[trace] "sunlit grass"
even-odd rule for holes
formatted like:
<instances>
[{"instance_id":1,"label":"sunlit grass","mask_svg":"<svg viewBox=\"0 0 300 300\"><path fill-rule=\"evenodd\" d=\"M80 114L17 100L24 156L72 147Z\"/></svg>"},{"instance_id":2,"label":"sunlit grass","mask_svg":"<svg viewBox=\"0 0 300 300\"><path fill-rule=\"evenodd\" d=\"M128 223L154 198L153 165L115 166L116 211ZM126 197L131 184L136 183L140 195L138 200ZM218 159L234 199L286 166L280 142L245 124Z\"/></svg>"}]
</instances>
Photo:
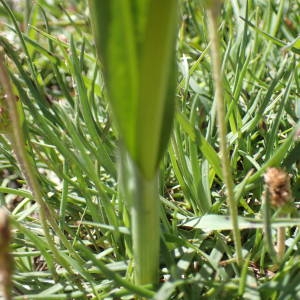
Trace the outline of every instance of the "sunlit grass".
<instances>
[{"instance_id":1,"label":"sunlit grass","mask_svg":"<svg viewBox=\"0 0 300 300\"><path fill-rule=\"evenodd\" d=\"M299 4L295 1L224 1L219 20L228 145L234 185L234 195L238 210L244 261L242 268L238 268L226 201L216 122L217 106L214 100L214 85L209 51L210 47L205 12L197 1L179 1L179 30L176 54L178 69L175 118L170 142L158 170L158 179L160 231L159 283L154 291L150 285L143 286L134 284L134 250L132 245L130 208L120 190L119 164L123 157L119 154L120 125L115 125L112 114L102 73L105 65L98 60L85 1L71 1L60 6L41 0L35 3L25 1L12 8L18 32L2 1L0 5L0 42L3 47L15 97L24 110L25 118L22 129L29 154L37 171L37 179L43 200L55 213L56 222L72 249L59 238L51 225L50 235L62 261L54 257L52 245L47 241L34 195L25 181L22 168L17 162L7 136L0 135L0 152L1 172L0 201L10 212L13 237L11 248L15 263L12 293L15 299L22 299L26 294L29 299L131 299L137 296L159 299L197 299L201 298L296 299L300 297L297 275L300 268L300 261L297 252L300 238L297 208L299 198L299 143L294 132L299 121L299 46L296 39L299 33ZM291 176L291 185L295 204L288 219L280 219L275 211L271 222L275 228L286 226L286 251L279 266L274 266L264 241L262 212L263 175L270 166L284 168ZM270 230L272 239L276 241L276 230ZM51 265L55 267L57 278L51 274ZM2 87L0 93L2 98L6 90Z\"/></svg>"}]
</instances>

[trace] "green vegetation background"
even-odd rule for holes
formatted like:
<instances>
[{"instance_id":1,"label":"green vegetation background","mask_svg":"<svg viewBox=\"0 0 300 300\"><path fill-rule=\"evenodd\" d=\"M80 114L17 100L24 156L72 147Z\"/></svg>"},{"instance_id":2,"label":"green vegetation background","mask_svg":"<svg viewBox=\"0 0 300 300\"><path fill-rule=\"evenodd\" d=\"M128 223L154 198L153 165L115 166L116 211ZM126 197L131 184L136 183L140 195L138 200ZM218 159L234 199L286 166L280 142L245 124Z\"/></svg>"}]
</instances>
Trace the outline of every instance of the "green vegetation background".
<instances>
[{"instance_id":1,"label":"green vegetation background","mask_svg":"<svg viewBox=\"0 0 300 300\"><path fill-rule=\"evenodd\" d=\"M0 9L0 40L7 57L15 94L23 105L25 117L23 128L30 152L39 173L39 180L44 198L56 213L59 225L79 257L72 255L57 237L55 243L69 269L57 264L42 230L36 204L27 188L6 136L0 136L0 161L1 175L0 202L10 210L12 217L13 239L11 247L15 262L13 284L13 299L50 299L130 299L139 294L157 299L300 299L300 281L299 230L299 220L287 221L287 252L278 270L274 270L263 240L262 223L244 225L247 217L261 220L261 207L263 188L262 176L268 166L284 167L290 174L295 204L297 208L300 192L299 166L300 148L293 131L300 119L299 59L300 3L296 0L244 1L233 0L224 2L220 18L220 32L223 57L224 82L231 164L235 185L235 195L242 223L242 246L246 260L241 271L233 261L235 256L230 227L225 217L228 213L224 192L215 121L216 109L214 102L208 37L204 11L196 0L180 0L180 25L177 47L177 58L179 69L176 103L176 116L171 140L160 170L161 216L161 280L159 288L155 293L146 288L136 287L131 284L133 274L132 257L128 210L119 194L117 172L118 165L117 134L112 125L101 73L101 63L96 59L94 42L91 32L86 1L69 1L61 2L40 0L33 3L29 1L10 1L15 23L1 0ZM212 215L202 226L195 222L182 224L205 213ZM52 262L56 269L57 279L49 270L46 262ZM5 98L2 89L1 102ZM16 30L17 23L21 31Z\"/></svg>"}]
</instances>

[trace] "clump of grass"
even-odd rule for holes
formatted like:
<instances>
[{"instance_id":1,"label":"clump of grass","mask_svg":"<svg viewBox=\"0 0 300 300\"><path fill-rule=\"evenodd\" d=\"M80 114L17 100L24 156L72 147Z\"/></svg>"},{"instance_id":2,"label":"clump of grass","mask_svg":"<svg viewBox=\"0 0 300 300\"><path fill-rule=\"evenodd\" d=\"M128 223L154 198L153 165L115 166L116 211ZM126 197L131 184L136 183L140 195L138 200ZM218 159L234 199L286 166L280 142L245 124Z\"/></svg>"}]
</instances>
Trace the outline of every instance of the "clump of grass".
<instances>
[{"instance_id":1,"label":"clump of grass","mask_svg":"<svg viewBox=\"0 0 300 300\"><path fill-rule=\"evenodd\" d=\"M226 180L223 173L217 122L218 106L214 96L215 85L209 53L211 47L205 9L196 1L179 1L179 31L177 47L172 58L178 65L177 79L178 83L169 100L175 102L173 131L167 126L163 131L166 137L171 134L170 145L166 146L168 138L163 139L160 130L163 120L154 123L153 128L139 128L130 133L120 127L137 128L126 122L128 105L118 106L111 100L104 60L99 61L95 54L95 47L85 1L65 3L58 5L42 0L26 5L20 1L21 13L17 6L12 10L1 0L0 9L2 34L0 40L5 53L5 66L16 103L23 108L21 133L26 141L26 155L31 159L43 201L53 213L55 220L54 227L47 219L52 245L47 238L47 233L42 224L36 197L29 185L6 137L0 135L0 203L9 209L13 234L10 250L15 262L15 268L11 293L14 299L88 299L132 299L139 297L158 299L240 298L261 299L278 298L299 299L298 276L300 268L297 248L300 238L298 212L294 209L288 212L288 218L275 214L269 217L270 237L274 240L277 228L286 227L285 252L276 269L264 237L264 221L261 211L263 176L269 167L277 166L291 175L291 188L297 208L299 196L299 141L294 139L299 123L298 101L299 81L297 36L299 31L298 6L294 1L236 1L224 1L221 6L218 26L223 82L227 147L230 155L230 166L233 182L233 198L238 211L238 227L241 237L244 262L241 268L237 267L237 251L234 245L232 219L227 217L229 209L226 199ZM124 201L124 194L133 192L126 182L130 171L139 179L146 174L148 180L153 178L153 194L159 207L160 228L152 231L155 236L160 231L159 276L158 286L133 284L136 274L133 262L134 252L130 210L131 203ZM129 9L117 9L118 19L133 26L137 31L126 31L133 40L143 36L141 28L146 28L145 18L139 19L129 8L128 1L122 1L121 6ZM125 142L124 134L136 137L146 130L158 132L158 136L143 135L140 145L135 138ZM113 55L125 48L125 36L120 35L120 42L108 54ZM124 185L128 188L120 192L120 179L118 173L118 160L122 162ZM127 97L132 96L132 82L126 77L123 93ZM157 71L167 66L160 63L163 58L159 56L159 60L143 65L143 71L152 63ZM139 118L140 123L148 111L154 110L150 100ZM134 55L120 63L114 60L115 67L131 64ZM156 41L149 49L150 54L160 48ZM149 160L141 173L141 163L149 153ZM120 2L114 0L104 4L117 6ZM118 124L114 123L118 116L123 120ZM109 14L104 14L100 20L105 21ZM127 153L119 155L120 147ZM133 157L140 162L132 164ZM157 25L167 21L160 19ZM161 147L161 153L153 150ZM165 28L156 30L161 34ZM154 74L146 72L152 79ZM60 259L53 254L59 252Z\"/></svg>"}]
</instances>

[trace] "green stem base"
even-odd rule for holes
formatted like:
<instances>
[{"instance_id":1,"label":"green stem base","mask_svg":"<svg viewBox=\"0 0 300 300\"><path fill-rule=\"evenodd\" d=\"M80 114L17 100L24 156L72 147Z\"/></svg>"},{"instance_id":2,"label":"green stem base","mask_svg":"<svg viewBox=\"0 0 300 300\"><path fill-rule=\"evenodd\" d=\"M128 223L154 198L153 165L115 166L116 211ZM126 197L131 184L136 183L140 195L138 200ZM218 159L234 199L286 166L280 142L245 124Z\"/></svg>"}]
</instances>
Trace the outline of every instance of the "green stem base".
<instances>
[{"instance_id":1,"label":"green stem base","mask_svg":"<svg viewBox=\"0 0 300 300\"><path fill-rule=\"evenodd\" d=\"M159 266L160 229L159 207L158 175L156 175L150 180L145 177L135 165L133 161L129 158L127 162L127 177L124 182L127 187L126 197L130 203L132 230L133 253L135 269L135 284L142 285L151 284L154 286L158 284Z\"/></svg>"}]
</instances>

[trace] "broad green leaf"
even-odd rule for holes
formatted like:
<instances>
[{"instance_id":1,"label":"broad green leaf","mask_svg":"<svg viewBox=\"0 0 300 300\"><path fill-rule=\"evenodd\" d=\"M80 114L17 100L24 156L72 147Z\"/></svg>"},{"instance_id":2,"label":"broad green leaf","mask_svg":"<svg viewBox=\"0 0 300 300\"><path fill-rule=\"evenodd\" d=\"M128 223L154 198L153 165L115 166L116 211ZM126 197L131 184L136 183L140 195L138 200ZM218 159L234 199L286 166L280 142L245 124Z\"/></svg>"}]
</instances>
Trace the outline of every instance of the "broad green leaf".
<instances>
[{"instance_id":1,"label":"broad green leaf","mask_svg":"<svg viewBox=\"0 0 300 300\"><path fill-rule=\"evenodd\" d=\"M114 118L120 133L120 137L130 155L146 177L151 178L155 174L160 160L168 142L174 114L174 100L176 79L175 64L175 49L177 14L177 1L151 1L147 0L139 1L113 1L89 1L96 42L103 68L105 80Z\"/></svg>"}]
</instances>

